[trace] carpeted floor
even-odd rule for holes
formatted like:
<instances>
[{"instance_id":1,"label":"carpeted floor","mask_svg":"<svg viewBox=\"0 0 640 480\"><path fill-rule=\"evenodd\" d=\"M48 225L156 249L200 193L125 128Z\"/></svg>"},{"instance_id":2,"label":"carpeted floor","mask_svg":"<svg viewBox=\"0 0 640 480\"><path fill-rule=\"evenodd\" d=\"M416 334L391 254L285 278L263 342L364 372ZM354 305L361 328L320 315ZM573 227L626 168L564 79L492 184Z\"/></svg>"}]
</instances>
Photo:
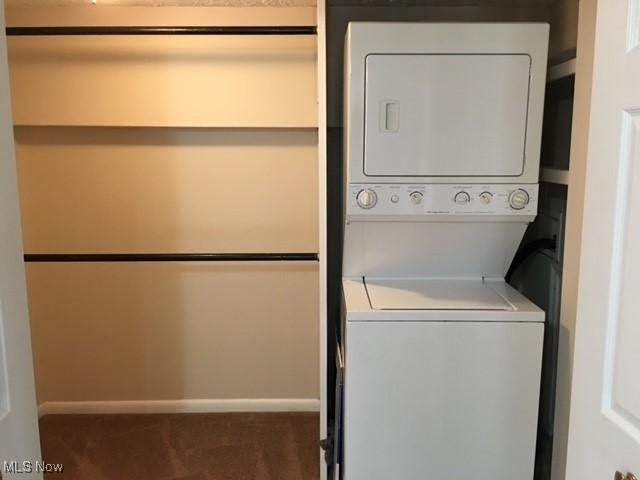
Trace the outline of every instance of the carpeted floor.
<instances>
[{"instance_id":1,"label":"carpeted floor","mask_svg":"<svg viewBox=\"0 0 640 480\"><path fill-rule=\"evenodd\" d=\"M45 463L64 463L64 474L46 474L46 480L283 480L315 480L319 478L319 419L316 413L236 413L230 414L70 415L51 415L41 418L40 425L42 451Z\"/></svg>"}]
</instances>

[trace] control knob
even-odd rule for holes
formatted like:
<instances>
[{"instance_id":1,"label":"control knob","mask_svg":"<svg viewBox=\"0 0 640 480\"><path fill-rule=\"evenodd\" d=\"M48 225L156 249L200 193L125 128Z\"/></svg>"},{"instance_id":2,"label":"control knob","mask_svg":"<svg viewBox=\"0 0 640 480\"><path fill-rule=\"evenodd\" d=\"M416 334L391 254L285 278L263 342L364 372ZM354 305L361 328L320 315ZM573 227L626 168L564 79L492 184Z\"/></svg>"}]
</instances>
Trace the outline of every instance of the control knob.
<instances>
[{"instance_id":1,"label":"control knob","mask_svg":"<svg viewBox=\"0 0 640 480\"><path fill-rule=\"evenodd\" d=\"M492 193L488 191L483 191L485 192L480 193L479 198L482 204L487 205L491 203L493 197Z\"/></svg>"},{"instance_id":2,"label":"control knob","mask_svg":"<svg viewBox=\"0 0 640 480\"><path fill-rule=\"evenodd\" d=\"M469 194L465 191L459 191L454 197L454 202L459 205L465 205L469 203L471 199Z\"/></svg>"},{"instance_id":3,"label":"control knob","mask_svg":"<svg viewBox=\"0 0 640 480\"><path fill-rule=\"evenodd\" d=\"M376 205L377 201L377 195L375 191L371 189L364 189L359 191L356 197L356 201L359 207L366 209L370 209Z\"/></svg>"},{"instance_id":4,"label":"control knob","mask_svg":"<svg viewBox=\"0 0 640 480\"><path fill-rule=\"evenodd\" d=\"M422 203L423 198L423 194L422 193L417 191L414 191L409 194L411 202L415 205L418 205Z\"/></svg>"},{"instance_id":5,"label":"control knob","mask_svg":"<svg viewBox=\"0 0 640 480\"><path fill-rule=\"evenodd\" d=\"M529 194L525 190L521 189L516 189L510 193L508 199L510 207L515 210L521 210L525 208L529 203L530 199Z\"/></svg>"}]
</instances>

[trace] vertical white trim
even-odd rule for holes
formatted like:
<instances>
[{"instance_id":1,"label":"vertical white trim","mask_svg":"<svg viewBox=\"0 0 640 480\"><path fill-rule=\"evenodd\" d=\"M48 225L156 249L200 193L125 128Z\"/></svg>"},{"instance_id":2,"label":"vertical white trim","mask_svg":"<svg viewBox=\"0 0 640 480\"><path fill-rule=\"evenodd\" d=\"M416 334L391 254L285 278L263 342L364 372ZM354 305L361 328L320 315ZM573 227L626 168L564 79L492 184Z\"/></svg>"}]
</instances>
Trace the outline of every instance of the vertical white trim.
<instances>
[{"instance_id":1,"label":"vertical white trim","mask_svg":"<svg viewBox=\"0 0 640 480\"><path fill-rule=\"evenodd\" d=\"M556 387L553 450L552 455L551 480L566 480L566 468L574 347L577 312L577 304L582 238L582 226L591 105L591 97L597 0L581 0L579 6L573 114L573 126L571 136L570 169L568 175L567 208L566 212L562 286L560 318L560 332Z\"/></svg>"},{"instance_id":2,"label":"vertical white trim","mask_svg":"<svg viewBox=\"0 0 640 480\"><path fill-rule=\"evenodd\" d=\"M33 462L41 458L38 424L36 414L36 400L26 287L23 253L22 234L11 104L10 81L7 54L7 41L5 33L5 19L4 2L0 0L0 218L2 223L0 227L0 300L2 304L2 315L0 319L3 341L3 357L0 361L0 367L3 371L3 381L4 413L0 419L0 460L28 460ZM42 473L35 472L27 477L36 480L42 479Z\"/></svg>"},{"instance_id":3,"label":"vertical white trim","mask_svg":"<svg viewBox=\"0 0 640 480\"><path fill-rule=\"evenodd\" d=\"M640 40L640 0L629 0L628 9L629 7L627 33L627 52L637 47Z\"/></svg>"},{"instance_id":4,"label":"vertical white trim","mask_svg":"<svg viewBox=\"0 0 640 480\"><path fill-rule=\"evenodd\" d=\"M328 397L327 386L327 251L327 237L326 180L327 124L326 101L326 26L325 15L326 7L325 0L317 0L317 55L318 141L318 175L319 187L318 191L319 251L319 319L320 377L320 436L323 440L327 435L327 401ZM320 455L320 480L327 480L327 469L322 449Z\"/></svg>"},{"instance_id":5,"label":"vertical white trim","mask_svg":"<svg viewBox=\"0 0 640 480\"><path fill-rule=\"evenodd\" d=\"M7 416L10 410L10 400L8 380L7 362L4 332L4 323L2 299L0 297L0 423L4 417Z\"/></svg>"}]
</instances>

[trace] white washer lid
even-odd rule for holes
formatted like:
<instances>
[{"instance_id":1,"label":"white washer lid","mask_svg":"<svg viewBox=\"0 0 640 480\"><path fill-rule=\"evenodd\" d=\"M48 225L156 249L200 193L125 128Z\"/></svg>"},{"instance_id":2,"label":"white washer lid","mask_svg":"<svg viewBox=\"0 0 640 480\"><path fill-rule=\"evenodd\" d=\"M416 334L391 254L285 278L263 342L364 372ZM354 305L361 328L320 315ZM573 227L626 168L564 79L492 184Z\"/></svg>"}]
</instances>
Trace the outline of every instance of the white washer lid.
<instances>
[{"instance_id":1,"label":"white washer lid","mask_svg":"<svg viewBox=\"0 0 640 480\"><path fill-rule=\"evenodd\" d=\"M456 279L389 279L369 278L365 277L364 282L372 308L378 310L502 310L511 311L515 310L514 306L501 296L487 283L480 279L476 280Z\"/></svg>"}]
</instances>

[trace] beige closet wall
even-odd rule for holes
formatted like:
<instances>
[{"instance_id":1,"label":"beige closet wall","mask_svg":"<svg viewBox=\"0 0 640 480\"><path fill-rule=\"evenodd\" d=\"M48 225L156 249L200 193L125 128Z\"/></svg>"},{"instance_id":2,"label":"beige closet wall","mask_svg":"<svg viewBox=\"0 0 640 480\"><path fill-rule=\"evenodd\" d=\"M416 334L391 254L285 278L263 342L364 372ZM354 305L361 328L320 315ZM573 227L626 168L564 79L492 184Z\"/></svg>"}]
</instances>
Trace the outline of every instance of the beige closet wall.
<instances>
[{"instance_id":1,"label":"beige closet wall","mask_svg":"<svg viewBox=\"0 0 640 480\"><path fill-rule=\"evenodd\" d=\"M63 125L185 127L316 127L315 37L307 36L109 36L54 37L11 37L8 43L10 52L14 122L18 125Z\"/></svg>"},{"instance_id":2,"label":"beige closet wall","mask_svg":"<svg viewBox=\"0 0 640 480\"><path fill-rule=\"evenodd\" d=\"M157 37L12 37L9 44L13 105L26 253L129 253L318 252L317 126L315 37ZM37 385L39 402L68 401L216 399L314 399L318 397L318 278L317 263L172 263L29 263L27 269ZM315 25L315 7L58 7L42 2L35 7L14 2L7 7L8 25Z\"/></svg>"},{"instance_id":3,"label":"beige closet wall","mask_svg":"<svg viewBox=\"0 0 640 480\"><path fill-rule=\"evenodd\" d=\"M27 253L107 253L290 252L316 252L318 242L316 206L317 202L317 134L315 130L265 129L91 128L17 127L15 131L22 198L25 249Z\"/></svg>"},{"instance_id":4,"label":"beige closet wall","mask_svg":"<svg viewBox=\"0 0 640 480\"><path fill-rule=\"evenodd\" d=\"M317 397L318 380L317 301L317 268L314 264L291 265L286 264L173 262L169 263L84 263L62 264L32 263L27 266L33 345L39 401L171 400L180 399L308 399Z\"/></svg>"}]
</instances>

